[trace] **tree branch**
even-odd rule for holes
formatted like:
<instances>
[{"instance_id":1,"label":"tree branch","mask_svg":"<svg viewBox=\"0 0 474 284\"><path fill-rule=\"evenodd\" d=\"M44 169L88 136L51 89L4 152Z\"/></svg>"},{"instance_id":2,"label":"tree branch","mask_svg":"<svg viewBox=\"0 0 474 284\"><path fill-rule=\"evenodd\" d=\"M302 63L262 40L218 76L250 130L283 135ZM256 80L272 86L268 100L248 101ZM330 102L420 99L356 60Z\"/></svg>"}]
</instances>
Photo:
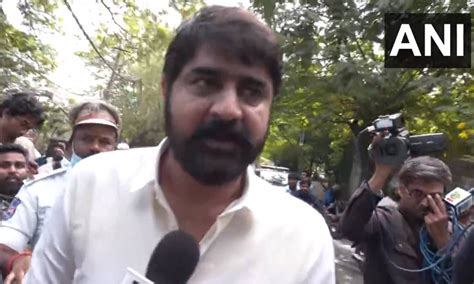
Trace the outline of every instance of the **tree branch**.
<instances>
[{"instance_id":1,"label":"tree branch","mask_svg":"<svg viewBox=\"0 0 474 284\"><path fill-rule=\"evenodd\" d=\"M115 72L114 68L110 65L100 52L89 36L85 30L77 17L73 11L70 5L67 1L68 0L63 0L64 3L69 11L73 17L78 26L84 35L95 52L98 56L109 69L113 72ZM116 74L117 76L124 80L129 81L129 79L125 78L121 75L117 73Z\"/></svg>"},{"instance_id":2,"label":"tree branch","mask_svg":"<svg viewBox=\"0 0 474 284\"><path fill-rule=\"evenodd\" d=\"M115 80L115 77L118 72L114 71L117 70L118 70L120 60L121 52L120 50L119 50L116 55L114 62L114 69L112 72L106 87L104 91L103 90L103 95L105 100L109 100L111 97L111 93L110 91Z\"/></svg>"},{"instance_id":3,"label":"tree branch","mask_svg":"<svg viewBox=\"0 0 474 284\"><path fill-rule=\"evenodd\" d=\"M368 60L366 58L365 52L361 49L363 48L361 47L358 39L356 38L355 37L356 44L358 49L362 56L364 60Z\"/></svg>"},{"instance_id":4,"label":"tree branch","mask_svg":"<svg viewBox=\"0 0 474 284\"><path fill-rule=\"evenodd\" d=\"M117 22L115 19L114 15L110 8L104 1L105 0L100 0L101 4L106 8L111 16L112 19L115 24L126 34L128 34L128 31L124 28L118 23Z\"/></svg>"}]
</instances>

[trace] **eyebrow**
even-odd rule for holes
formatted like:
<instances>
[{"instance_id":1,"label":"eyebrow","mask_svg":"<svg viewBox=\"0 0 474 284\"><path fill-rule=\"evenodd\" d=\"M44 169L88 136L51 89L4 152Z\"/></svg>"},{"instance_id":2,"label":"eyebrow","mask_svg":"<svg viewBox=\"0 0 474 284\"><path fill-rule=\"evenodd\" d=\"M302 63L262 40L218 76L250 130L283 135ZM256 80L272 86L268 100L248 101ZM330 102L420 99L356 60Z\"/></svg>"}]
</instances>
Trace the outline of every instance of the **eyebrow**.
<instances>
[{"instance_id":1,"label":"eyebrow","mask_svg":"<svg viewBox=\"0 0 474 284\"><path fill-rule=\"evenodd\" d=\"M247 76L243 76L243 77L242 81L246 83L254 86L260 88L264 88L266 85L263 81L254 77Z\"/></svg>"},{"instance_id":2,"label":"eyebrow","mask_svg":"<svg viewBox=\"0 0 474 284\"><path fill-rule=\"evenodd\" d=\"M218 77L222 75L219 75L225 72L223 70L218 68L204 67L194 67L190 72L191 75L202 75L210 77Z\"/></svg>"},{"instance_id":3,"label":"eyebrow","mask_svg":"<svg viewBox=\"0 0 474 284\"><path fill-rule=\"evenodd\" d=\"M202 66L199 66L192 69L191 68L190 74L193 75L201 75L209 77L221 77L222 75L228 73L224 70L219 68L206 67ZM260 88L264 88L266 85L263 80L256 78L252 76L243 75L239 75L237 74L240 80L244 82L255 86Z\"/></svg>"}]
</instances>

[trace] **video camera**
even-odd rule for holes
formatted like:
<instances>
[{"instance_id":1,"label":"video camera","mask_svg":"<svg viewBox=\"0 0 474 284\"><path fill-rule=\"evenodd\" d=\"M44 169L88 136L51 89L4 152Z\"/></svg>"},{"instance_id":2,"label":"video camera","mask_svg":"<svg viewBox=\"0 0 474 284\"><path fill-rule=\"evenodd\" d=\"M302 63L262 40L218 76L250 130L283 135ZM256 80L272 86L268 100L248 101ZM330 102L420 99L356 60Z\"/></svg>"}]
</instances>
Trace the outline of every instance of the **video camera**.
<instances>
[{"instance_id":1,"label":"video camera","mask_svg":"<svg viewBox=\"0 0 474 284\"><path fill-rule=\"evenodd\" d=\"M402 114L400 113L388 115L382 115L373 121L372 125L367 128L368 132L374 134L383 134L383 139L377 144L369 146L369 154L372 159L382 164L387 164L395 166L400 165L409 157L425 155L436 152L440 152L446 149L447 143L445 134L441 133L414 135L410 135L408 131L404 126Z\"/></svg>"}]
</instances>

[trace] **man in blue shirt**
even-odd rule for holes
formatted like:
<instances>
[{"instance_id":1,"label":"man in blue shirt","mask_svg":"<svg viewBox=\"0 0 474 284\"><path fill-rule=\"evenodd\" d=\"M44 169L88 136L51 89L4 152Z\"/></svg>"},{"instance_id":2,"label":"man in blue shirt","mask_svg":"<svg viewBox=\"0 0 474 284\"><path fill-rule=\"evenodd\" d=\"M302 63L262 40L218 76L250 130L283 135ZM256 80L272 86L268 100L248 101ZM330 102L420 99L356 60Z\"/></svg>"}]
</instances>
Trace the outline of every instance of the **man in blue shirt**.
<instances>
[{"instance_id":1,"label":"man in blue shirt","mask_svg":"<svg viewBox=\"0 0 474 284\"><path fill-rule=\"evenodd\" d=\"M297 191L297 187L299 179L299 177L297 173L289 173L288 176L288 185L285 190L288 193L292 193Z\"/></svg>"},{"instance_id":2,"label":"man in blue shirt","mask_svg":"<svg viewBox=\"0 0 474 284\"><path fill-rule=\"evenodd\" d=\"M305 178L300 181L300 189L296 191L291 192L292 195L298 198L307 203L314 208L320 213L324 216L325 216L325 210L324 205L309 191L310 183L311 185L311 180L307 178Z\"/></svg>"}]
</instances>

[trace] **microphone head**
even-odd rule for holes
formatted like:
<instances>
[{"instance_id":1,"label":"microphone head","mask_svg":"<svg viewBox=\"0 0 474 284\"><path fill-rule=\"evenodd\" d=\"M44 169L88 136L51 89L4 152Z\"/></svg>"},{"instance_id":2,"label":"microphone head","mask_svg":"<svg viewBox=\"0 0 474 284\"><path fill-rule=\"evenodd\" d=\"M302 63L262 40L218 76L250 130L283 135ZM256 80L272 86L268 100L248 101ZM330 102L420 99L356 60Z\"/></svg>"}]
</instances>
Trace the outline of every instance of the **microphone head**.
<instances>
[{"instance_id":1,"label":"microphone head","mask_svg":"<svg viewBox=\"0 0 474 284\"><path fill-rule=\"evenodd\" d=\"M160 241L154 250L149 261L146 273L146 277L157 284L184 284L189 280L195 269L199 260L200 255L199 246L194 237L180 230L176 230L165 235Z\"/></svg>"}]
</instances>

